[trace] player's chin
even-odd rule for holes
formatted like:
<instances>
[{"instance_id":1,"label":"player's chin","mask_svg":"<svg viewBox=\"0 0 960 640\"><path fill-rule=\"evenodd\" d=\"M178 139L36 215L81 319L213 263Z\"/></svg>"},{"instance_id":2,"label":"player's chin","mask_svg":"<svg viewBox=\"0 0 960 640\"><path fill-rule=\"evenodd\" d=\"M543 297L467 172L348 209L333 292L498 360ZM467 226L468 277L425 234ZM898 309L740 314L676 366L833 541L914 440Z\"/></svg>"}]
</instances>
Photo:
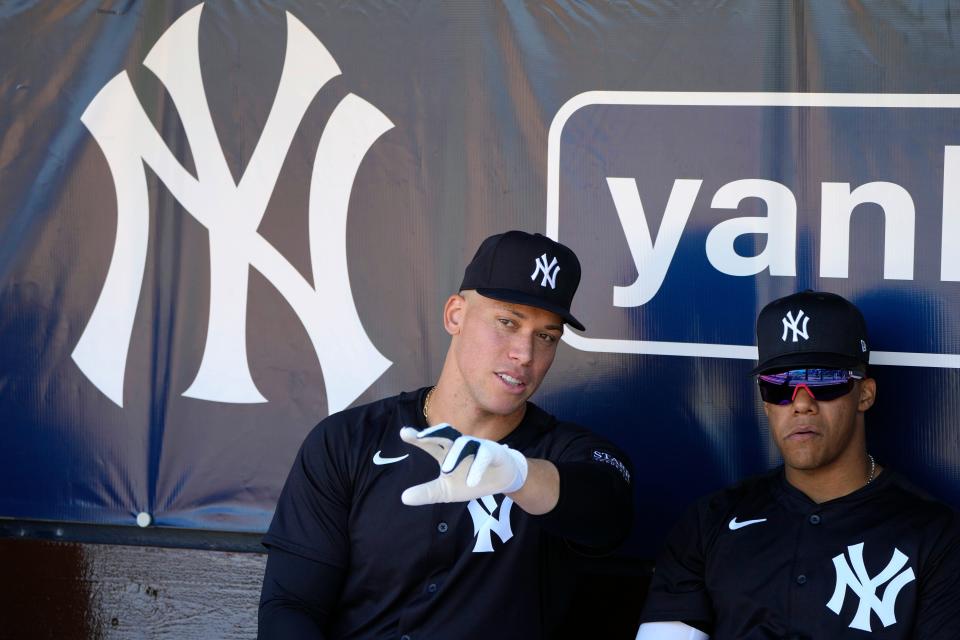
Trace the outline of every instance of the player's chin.
<instances>
[{"instance_id":1,"label":"player's chin","mask_svg":"<svg viewBox=\"0 0 960 640\"><path fill-rule=\"evenodd\" d=\"M788 447L781 448L781 454L784 460L785 465L799 471L812 471L822 466L823 463L822 456L814 452L807 450L796 450Z\"/></svg>"},{"instance_id":2,"label":"player's chin","mask_svg":"<svg viewBox=\"0 0 960 640\"><path fill-rule=\"evenodd\" d=\"M795 463L793 465L801 465L805 464L810 460L816 457L816 452L812 451L805 443L798 443L790 441L784 441L779 444L779 450L781 455L785 462Z\"/></svg>"},{"instance_id":3,"label":"player's chin","mask_svg":"<svg viewBox=\"0 0 960 640\"><path fill-rule=\"evenodd\" d=\"M525 405L530 394L506 394L500 393L489 399L485 408L488 412L496 415L507 416L511 415L522 409Z\"/></svg>"}]
</instances>

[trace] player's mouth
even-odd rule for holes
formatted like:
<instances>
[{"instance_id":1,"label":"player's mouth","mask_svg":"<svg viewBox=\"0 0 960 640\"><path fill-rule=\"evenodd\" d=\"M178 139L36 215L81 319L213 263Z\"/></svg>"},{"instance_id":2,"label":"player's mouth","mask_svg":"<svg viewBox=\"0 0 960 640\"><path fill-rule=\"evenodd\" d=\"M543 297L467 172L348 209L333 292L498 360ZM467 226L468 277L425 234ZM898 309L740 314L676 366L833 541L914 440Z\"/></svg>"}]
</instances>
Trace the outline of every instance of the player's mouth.
<instances>
[{"instance_id":1,"label":"player's mouth","mask_svg":"<svg viewBox=\"0 0 960 640\"><path fill-rule=\"evenodd\" d=\"M526 383L521 379L502 372L497 372L496 375L508 390L517 393L522 392L526 387Z\"/></svg>"},{"instance_id":2,"label":"player's mouth","mask_svg":"<svg viewBox=\"0 0 960 640\"><path fill-rule=\"evenodd\" d=\"M811 440L818 437L821 435L819 431L813 427L802 426L794 429L784 438L788 441L797 442L802 442Z\"/></svg>"}]
</instances>

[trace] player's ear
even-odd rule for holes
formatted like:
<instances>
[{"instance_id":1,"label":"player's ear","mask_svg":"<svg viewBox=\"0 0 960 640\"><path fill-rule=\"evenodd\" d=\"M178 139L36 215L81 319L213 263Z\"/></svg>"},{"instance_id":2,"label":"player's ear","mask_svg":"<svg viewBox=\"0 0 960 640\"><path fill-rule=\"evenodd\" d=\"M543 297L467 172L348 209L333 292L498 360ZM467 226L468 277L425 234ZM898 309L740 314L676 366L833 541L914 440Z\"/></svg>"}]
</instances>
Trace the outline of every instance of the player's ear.
<instances>
[{"instance_id":1,"label":"player's ear","mask_svg":"<svg viewBox=\"0 0 960 640\"><path fill-rule=\"evenodd\" d=\"M858 411L864 412L870 408L874 403L876 399L876 381L872 378L866 378L859 383L859 392Z\"/></svg>"},{"instance_id":2,"label":"player's ear","mask_svg":"<svg viewBox=\"0 0 960 640\"><path fill-rule=\"evenodd\" d=\"M451 336L458 335L461 330L467 302L464 296L458 294L454 294L449 297L444 306L443 315L444 328Z\"/></svg>"}]
</instances>

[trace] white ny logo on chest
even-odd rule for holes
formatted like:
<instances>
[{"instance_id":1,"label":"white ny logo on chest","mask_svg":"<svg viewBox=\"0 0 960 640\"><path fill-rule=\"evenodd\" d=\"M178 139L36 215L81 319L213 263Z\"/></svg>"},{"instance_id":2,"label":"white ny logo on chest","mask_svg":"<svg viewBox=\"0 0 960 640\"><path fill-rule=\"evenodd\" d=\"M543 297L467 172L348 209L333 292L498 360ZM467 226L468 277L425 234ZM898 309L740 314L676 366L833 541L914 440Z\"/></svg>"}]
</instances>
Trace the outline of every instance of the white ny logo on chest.
<instances>
[{"instance_id":1,"label":"white ny logo on chest","mask_svg":"<svg viewBox=\"0 0 960 640\"><path fill-rule=\"evenodd\" d=\"M870 578L864 563L863 554L864 543L847 546L852 568L842 553L832 558L837 574L835 591L826 606L836 614L840 614L845 599L847 587L860 598L858 609L849 627L871 632L870 615L871 611L876 613L885 628L896 623L895 610L896 599L903 587L916 579L912 566L900 572L909 558L896 547L887 566L874 578ZM879 587L888 582L881 599L877 597L876 592Z\"/></svg>"},{"instance_id":2,"label":"white ny logo on chest","mask_svg":"<svg viewBox=\"0 0 960 640\"><path fill-rule=\"evenodd\" d=\"M498 506L495 497L487 495L479 499L472 499L468 504L468 510L472 518L474 533L477 539L472 552L493 552L491 532L495 533L504 544L513 537L510 521L510 514L513 502L509 497L505 497L499 506L499 515L495 516Z\"/></svg>"}]
</instances>

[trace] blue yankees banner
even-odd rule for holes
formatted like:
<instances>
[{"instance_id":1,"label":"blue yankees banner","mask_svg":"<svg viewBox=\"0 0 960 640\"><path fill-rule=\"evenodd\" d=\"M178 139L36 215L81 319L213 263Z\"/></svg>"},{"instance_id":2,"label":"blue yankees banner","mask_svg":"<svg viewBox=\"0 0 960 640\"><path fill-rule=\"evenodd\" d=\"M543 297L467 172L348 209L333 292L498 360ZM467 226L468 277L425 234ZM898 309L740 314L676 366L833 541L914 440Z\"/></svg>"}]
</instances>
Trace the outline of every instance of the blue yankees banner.
<instances>
[{"instance_id":1,"label":"blue yankees banner","mask_svg":"<svg viewBox=\"0 0 960 640\"><path fill-rule=\"evenodd\" d=\"M683 507L699 495L779 463L753 382L756 313L770 300L806 288L834 291L857 303L866 316L880 398L867 417L870 452L938 497L960 507L960 68L949 2L920 7L882 3L646 3L642 6L520 3L224 3L178 2L20 2L0 7L0 406L0 517L135 525L138 517L159 526L264 532L296 450L306 433L325 415L436 380L448 341L439 313L481 238L511 228L544 233L575 249L584 269L573 311L587 331L567 330L553 369L535 398L545 409L605 435L632 455L638 519L628 552L650 557ZM479 552L511 535L507 500L471 503ZM785 340L808 332L816 317L784 318ZM546 259L531 266L532 277L552 283L557 267Z\"/></svg>"}]
</instances>

